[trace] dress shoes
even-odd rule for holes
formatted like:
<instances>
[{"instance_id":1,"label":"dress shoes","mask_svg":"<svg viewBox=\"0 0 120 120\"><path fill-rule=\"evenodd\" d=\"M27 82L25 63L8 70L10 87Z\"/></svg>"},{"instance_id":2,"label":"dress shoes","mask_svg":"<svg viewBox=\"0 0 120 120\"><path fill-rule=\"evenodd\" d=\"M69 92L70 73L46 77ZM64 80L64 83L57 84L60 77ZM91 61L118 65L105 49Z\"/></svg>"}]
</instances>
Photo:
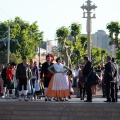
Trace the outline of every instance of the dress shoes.
<instances>
[{"instance_id":1,"label":"dress shoes","mask_svg":"<svg viewBox=\"0 0 120 120\"><path fill-rule=\"evenodd\" d=\"M111 102L116 102L115 98L114 100L113 98Z\"/></svg>"},{"instance_id":2,"label":"dress shoes","mask_svg":"<svg viewBox=\"0 0 120 120\"><path fill-rule=\"evenodd\" d=\"M71 99L71 96L68 96L68 99Z\"/></svg>"},{"instance_id":3,"label":"dress shoes","mask_svg":"<svg viewBox=\"0 0 120 120\"><path fill-rule=\"evenodd\" d=\"M105 100L107 101L103 101L106 102L112 102L109 100Z\"/></svg>"},{"instance_id":4,"label":"dress shoes","mask_svg":"<svg viewBox=\"0 0 120 120\"><path fill-rule=\"evenodd\" d=\"M48 98L48 101L51 101L51 98Z\"/></svg>"},{"instance_id":5,"label":"dress shoes","mask_svg":"<svg viewBox=\"0 0 120 120\"><path fill-rule=\"evenodd\" d=\"M92 102L92 100L86 100L83 102Z\"/></svg>"},{"instance_id":6,"label":"dress shoes","mask_svg":"<svg viewBox=\"0 0 120 120\"><path fill-rule=\"evenodd\" d=\"M51 98L45 98L45 101L51 101Z\"/></svg>"},{"instance_id":7,"label":"dress shoes","mask_svg":"<svg viewBox=\"0 0 120 120\"><path fill-rule=\"evenodd\" d=\"M63 102L64 100L65 99L59 98L60 102Z\"/></svg>"},{"instance_id":8,"label":"dress shoes","mask_svg":"<svg viewBox=\"0 0 120 120\"><path fill-rule=\"evenodd\" d=\"M65 97L64 101L68 101Z\"/></svg>"}]
</instances>

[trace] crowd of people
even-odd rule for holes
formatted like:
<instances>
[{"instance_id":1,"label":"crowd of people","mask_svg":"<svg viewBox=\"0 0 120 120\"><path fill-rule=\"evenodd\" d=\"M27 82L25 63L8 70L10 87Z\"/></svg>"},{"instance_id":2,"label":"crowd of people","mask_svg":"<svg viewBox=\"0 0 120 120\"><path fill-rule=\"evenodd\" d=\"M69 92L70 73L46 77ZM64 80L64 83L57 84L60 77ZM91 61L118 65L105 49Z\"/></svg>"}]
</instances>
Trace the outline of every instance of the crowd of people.
<instances>
[{"instance_id":1,"label":"crowd of people","mask_svg":"<svg viewBox=\"0 0 120 120\"><path fill-rule=\"evenodd\" d=\"M92 102L92 95L97 93L97 88L101 89L102 91L103 96L101 97L106 97L107 99L107 100L103 102L117 102L118 100L118 91L120 88L120 74L118 65L115 61L115 58L111 58L110 56L107 56L106 60L106 64L105 65L103 64L100 66L99 64L97 67L93 67L93 66L89 60L88 57L84 57L84 64L82 65L76 66L75 71L73 68L73 82L72 80L73 87L76 87L77 85L78 91L78 96L80 95L81 100L84 100L85 94L87 94L87 98L86 102Z\"/></svg>"},{"instance_id":2,"label":"crowd of people","mask_svg":"<svg viewBox=\"0 0 120 120\"><path fill-rule=\"evenodd\" d=\"M71 98L71 94L74 94L74 89L72 88L77 88L78 92L78 95L80 95L80 99L83 101L86 95L86 100L83 102L92 102L92 95L97 93L97 88L98 86L102 89L103 97L107 97L105 102L117 102L118 100L118 91L120 82L119 69L119 68L114 58L107 56L106 63L106 64L99 65L96 67L94 67L88 57L83 58L84 62L83 64L77 65L74 70L73 65L65 66L64 63L60 57L56 58L56 63L53 63L50 55L48 54L46 57L46 62L38 66L36 62L30 61L30 64L27 63L27 57L25 56L22 58L23 62L17 65L13 62L9 64L3 65L0 66L0 94L1 98L10 98L17 99L17 97L19 101L21 101L23 97L25 101L28 101L31 97L31 101L32 100L39 98L43 95L45 96L45 101L51 101L51 98L52 99L58 102L59 101L68 101L68 98Z\"/></svg>"}]
</instances>

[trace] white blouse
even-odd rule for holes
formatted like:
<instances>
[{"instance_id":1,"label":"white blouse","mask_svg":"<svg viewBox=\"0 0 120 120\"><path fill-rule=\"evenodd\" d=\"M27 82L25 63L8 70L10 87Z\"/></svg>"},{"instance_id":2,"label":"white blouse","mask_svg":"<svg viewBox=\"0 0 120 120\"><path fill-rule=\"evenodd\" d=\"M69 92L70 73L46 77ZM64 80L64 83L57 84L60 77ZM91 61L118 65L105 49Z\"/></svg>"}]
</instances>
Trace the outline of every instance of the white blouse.
<instances>
[{"instance_id":1,"label":"white blouse","mask_svg":"<svg viewBox=\"0 0 120 120\"><path fill-rule=\"evenodd\" d=\"M65 71L64 66L65 65L61 64L56 63L53 65L54 67L57 72L64 72Z\"/></svg>"}]
</instances>

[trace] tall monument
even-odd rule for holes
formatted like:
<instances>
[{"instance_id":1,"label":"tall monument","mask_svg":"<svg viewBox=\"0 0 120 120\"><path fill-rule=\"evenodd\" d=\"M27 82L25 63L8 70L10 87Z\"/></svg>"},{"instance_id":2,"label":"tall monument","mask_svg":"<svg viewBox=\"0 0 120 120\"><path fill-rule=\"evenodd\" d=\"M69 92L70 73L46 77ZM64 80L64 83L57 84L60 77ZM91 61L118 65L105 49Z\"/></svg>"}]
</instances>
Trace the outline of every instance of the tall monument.
<instances>
[{"instance_id":1,"label":"tall monument","mask_svg":"<svg viewBox=\"0 0 120 120\"><path fill-rule=\"evenodd\" d=\"M91 61L91 43L90 39L91 33L91 19L93 18L97 18L94 16L96 15L92 13L92 10L94 10L98 7L94 5L96 4L92 5L91 4L92 1L88 0L87 2L86 0L86 5L83 4L81 7L82 8L84 12L83 11L83 18L87 18L87 22L86 29L87 33L88 45L88 56ZM84 11L84 10L85 10L86 11Z\"/></svg>"}]
</instances>

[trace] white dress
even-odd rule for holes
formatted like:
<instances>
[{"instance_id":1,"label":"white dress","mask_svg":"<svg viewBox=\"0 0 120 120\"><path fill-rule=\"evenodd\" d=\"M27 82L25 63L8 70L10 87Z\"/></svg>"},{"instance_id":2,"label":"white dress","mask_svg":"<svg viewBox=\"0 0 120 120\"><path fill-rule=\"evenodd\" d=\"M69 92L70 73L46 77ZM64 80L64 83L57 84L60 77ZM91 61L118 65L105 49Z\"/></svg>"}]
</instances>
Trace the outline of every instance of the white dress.
<instances>
[{"instance_id":1,"label":"white dress","mask_svg":"<svg viewBox=\"0 0 120 120\"><path fill-rule=\"evenodd\" d=\"M65 73L65 70L67 69L65 69L63 64L57 64L57 63L53 65L54 68L56 72L52 78L51 78L48 88L46 95L50 97L59 98L68 97L70 95L69 86L69 82L68 77Z\"/></svg>"},{"instance_id":2,"label":"white dress","mask_svg":"<svg viewBox=\"0 0 120 120\"><path fill-rule=\"evenodd\" d=\"M68 76L63 72L65 71L64 66L63 64L57 64L57 63L53 65L57 73L54 75L54 80L52 88L52 90L64 90L69 89L69 85Z\"/></svg>"}]
</instances>

